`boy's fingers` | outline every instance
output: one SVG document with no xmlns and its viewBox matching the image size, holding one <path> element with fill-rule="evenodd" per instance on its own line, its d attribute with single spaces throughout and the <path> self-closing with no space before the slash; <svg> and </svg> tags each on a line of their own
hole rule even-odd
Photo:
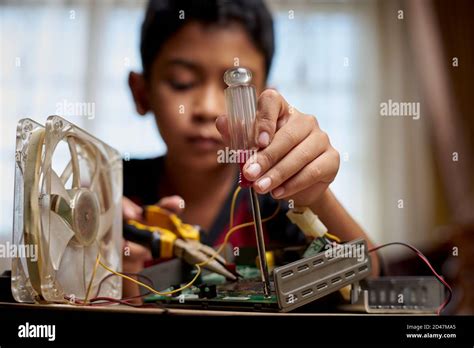
<svg viewBox="0 0 474 348">
<path fill-rule="evenodd" d="M 320 197 L 328 188 L 328 183 L 324 182 L 319 182 L 308 188 L 303 191 L 295 191 L 295 193 L 285 192 L 284 197 L 280 195 L 278 199 L 289 199 L 293 200 L 296 205 L 304 206 L 308 206 L 314 201 L 314 197 Z M 275 198 L 274 192 L 272 192 L 272 196 Z"/>
<path fill-rule="evenodd" d="M 303 141 L 312 131 L 311 124 L 311 119 L 303 117 L 294 118 L 294 119 L 284 127 L 277 131 L 271 144 L 263 150 L 257 152 L 256 158 L 253 158 L 246 163 L 244 167 L 244 174 L 247 179 L 251 180 L 255 180 L 261 176 L 274 166 L 295 147 Z"/>
<path fill-rule="evenodd" d="M 145 247 L 135 243 L 128 241 L 124 240 L 124 253 L 122 267 L 123 272 L 130 273 L 139 273 L 143 270 L 145 261 L 152 260 L 152 255 L 150 250 Z M 138 285 L 131 282 L 124 282 L 122 289 L 122 294 L 124 298 L 129 297 L 140 296 L 140 291 Z M 142 301 L 141 298 L 135 298 L 136 304 L 141 304 Z"/>
<path fill-rule="evenodd" d="M 143 209 L 132 201 L 126 197 L 122 197 L 122 205 L 123 219 L 126 220 L 131 220 L 129 219 L 137 220 L 141 220 L 143 212 Z"/>
<path fill-rule="evenodd" d="M 278 119 L 284 117 L 288 112 L 288 104 L 280 94 L 275 89 L 267 89 L 261 93 L 257 101 L 256 127 L 255 130 L 256 131 L 255 138 L 256 143 L 260 148 L 264 148 L 268 146 L 272 140 L 276 130 Z"/>
<path fill-rule="evenodd" d="M 321 138 L 318 133 L 311 133 L 301 142 L 296 146 L 277 163 L 271 167 L 268 171 L 264 172 L 261 179 L 256 182 L 256 186 L 259 187 L 260 180 L 266 180 L 263 182 L 269 182 L 265 178 L 270 179 L 270 185 L 265 189 L 265 193 L 273 190 L 281 185 L 290 178 L 298 173 L 303 168 L 322 154 L 325 150 L 326 144 L 322 141 L 320 141 Z M 276 142 L 277 136 L 279 132 L 276 132 L 275 141 L 266 149 L 264 151 L 269 150 Z M 247 176 L 246 174 L 247 179 L 251 179 Z"/>
<path fill-rule="evenodd" d="M 184 200 L 179 196 L 175 195 L 173 196 L 165 197 L 161 199 L 160 200 L 156 205 L 157 205 L 172 212 L 176 214 L 181 214 L 184 209 Z"/>
<path fill-rule="evenodd" d="M 138 269 L 134 269 L 133 272 L 140 272 L 143 267 L 143 263 L 147 261 L 152 259 L 152 254 L 150 250 L 144 246 L 130 241 L 124 240 L 124 251 L 126 251 L 124 254 L 124 268 L 126 264 L 132 267 L 134 266 Z M 131 265 L 132 263 L 136 263 L 135 265 Z"/>
<path fill-rule="evenodd" d="M 280 199 L 290 197 L 297 193 L 314 186 L 315 187 L 321 184 L 327 186 L 331 182 L 332 182 L 338 171 L 339 167 L 339 156 L 336 150 L 327 151 L 307 165 L 295 175 L 288 180 L 282 185 L 271 192 L 274 198 Z M 313 193 L 305 192 L 309 196 L 315 196 Z"/>
<path fill-rule="evenodd" d="M 230 145 L 230 137 L 228 125 L 228 117 L 224 115 L 217 117 L 215 125 L 217 129 L 221 135 L 223 140 L 226 145 Z"/>
</svg>

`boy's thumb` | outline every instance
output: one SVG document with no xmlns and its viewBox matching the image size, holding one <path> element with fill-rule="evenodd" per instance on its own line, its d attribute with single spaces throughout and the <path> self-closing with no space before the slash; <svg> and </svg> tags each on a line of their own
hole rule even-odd
<svg viewBox="0 0 474 348">
<path fill-rule="evenodd" d="M 166 209 L 176 214 L 179 214 L 184 210 L 185 206 L 184 200 L 180 196 L 176 195 L 173 196 L 165 197 L 161 199 L 160 200 L 156 205 L 157 205 L 162 208 Z"/>
</svg>

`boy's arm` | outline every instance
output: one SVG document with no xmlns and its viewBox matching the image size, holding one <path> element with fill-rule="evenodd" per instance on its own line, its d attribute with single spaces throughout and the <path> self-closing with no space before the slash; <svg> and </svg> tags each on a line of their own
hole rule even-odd
<svg viewBox="0 0 474 348">
<path fill-rule="evenodd" d="M 358 223 L 354 220 L 337 199 L 331 191 L 327 189 L 318 201 L 310 206 L 311 210 L 316 214 L 328 229 L 329 233 L 334 234 L 344 241 L 348 241 L 363 237 L 367 240 L 369 250 L 374 247 L 374 246 Z M 380 274 L 380 262 L 376 253 L 371 253 L 372 267 L 372 274 L 376 276 Z"/>
</svg>

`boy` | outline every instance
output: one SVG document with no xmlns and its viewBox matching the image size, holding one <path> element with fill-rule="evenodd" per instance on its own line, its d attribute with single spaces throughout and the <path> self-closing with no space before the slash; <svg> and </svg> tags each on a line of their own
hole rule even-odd
<svg viewBox="0 0 474 348">
<path fill-rule="evenodd" d="M 205 232 L 200 238 L 203 243 L 215 246 L 221 243 L 228 228 L 230 199 L 237 184 L 238 166 L 217 162 L 217 151 L 228 145 L 227 119 L 225 114 L 223 73 L 237 62 L 252 71 L 258 98 L 256 132 L 256 141 L 259 146 L 255 163 L 247 162 L 244 167 L 244 177 L 254 182 L 253 187 L 261 196 L 262 218 L 271 215 L 275 208 L 277 199 L 287 201 L 291 198 L 297 206 L 307 206 L 320 218 L 330 231 L 345 241 L 367 236 L 361 228 L 344 209 L 327 186 L 335 179 L 339 166 L 339 154 L 331 145 L 327 134 L 320 129 L 315 117 L 293 109 L 277 91 L 265 87 L 274 49 L 273 26 L 271 15 L 263 2 L 254 0 L 221 1 L 151 0 L 148 6 L 141 34 L 141 54 L 144 73 L 130 72 L 129 83 L 138 114 L 144 115 L 150 111 L 154 114 L 159 131 L 167 146 L 167 153 L 164 157 L 124 162 L 124 195 L 123 212 L 125 219 L 140 219 L 141 205 L 156 204 L 178 213 L 184 222 L 201 226 Z M 274 219 L 264 224 L 266 242 L 270 249 L 275 246 L 304 244 L 304 235 L 285 217 L 286 207 Z M 143 267 L 143 262 L 152 258 L 149 250 L 130 242 L 131 255 L 124 258 L 124 271 L 139 272 Z M 252 220 L 245 191 L 242 192 L 237 203 L 235 225 Z M 255 234 L 252 227 L 235 233 L 229 241 L 232 246 L 255 245 Z M 378 258 L 374 254 L 373 263 L 374 275 L 379 271 Z M 130 294 L 130 284 L 125 284 L 125 294 Z"/>
</svg>

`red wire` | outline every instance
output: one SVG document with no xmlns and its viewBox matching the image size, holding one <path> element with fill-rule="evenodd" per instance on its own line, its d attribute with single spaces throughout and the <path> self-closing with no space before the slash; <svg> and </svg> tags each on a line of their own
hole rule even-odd
<svg viewBox="0 0 474 348">
<path fill-rule="evenodd" d="M 91 298 L 86 305 L 82 300 L 76 299 L 75 298 L 74 302 L 80 305 L 94 306 L 109 305 L 117 303 L 134 307 L 145 307 L 148 305 L 140 304 L 134 304 L 127 301 L 134 299 L 141 298 L 152 293 L 149 291 L 143 294 L 124 298 L 120 299 L 116 299 L 111 297 L 97 297 Z M 150 278 L 144 275 L 137 273 L 131 273 L 125 272 L 121 273 L 129 276 L 137 276 L 138 278 L 142 278 L 149 282 L 150 286 L 154 288 L 153 282 Z M 98 287 L 97 294 L 99 294 L 102 285 L 105 280 L 113 276 L 117 276 L 114 274 L 109 274 L 101 280 Z M 66 300 L 70 300 L 70 297 L 66 296 Z M 93 302 L 101 301 L 98 303 L 93 303 Z"/>
<path fill-rule="evenodd" d="M 135 276 L 138 278 L 142 278 L 149 282 L 149 284 L 152 288 L 154 287 L 153 282 L 150 278 L 142 274 L 138 273 L 135 273 L 123 272 L 121 273 L 130 277 Z M 96 295 L 96 298 L 100 292 L 103 282 L 109 278 L 118 275 L 112 274 L 110 274 L 103 278 L 99 284 Z M 122 298 L 122 300 L 126 300 L 133 299 L 146 296 L 152 293 L 149 290 L 148 292 L 142 295 L 135 296 L 126 298 Z"/>
<path fill-rule="evenodd" d="M 423 253 L 413 246 L 402 242 L 393 242 L 385 244 L 369 249 L 369 253 L 373 252 L 384 247 L 392 245 L 400 245 L 404 246 L 408 248 L 417 254 L 424 262 L 430 269 L 437 279 L 447 288 L 449 293 L 448 297 L 440 306 L 437 311 L 437 314 L 440 315 L 442 310 L 444 309 L 451 300 L 453 291 L 450 285 L 444 280 L 442 276 L 438 274 Z"/>
<path fill-rule="evenodd" d="M 116 298 L 101 296 L 103 297 L 95 297 L 90 300 L 90 306 L 96 306 L 109 305 L 117 303 L 134 307 L 144 307 L 148 305 L 130 303 L 129 300 L 130 300 L 144 297 L 152 293 L 149 291 L 143 294 L 129 297 L 120 299 L 114 299 Z M 121 273 L 129 276 L 135 276 L 138 278 L 143 278 L 148 281 L 150 286 L 154 288 L 153 282 L 150 278 L 141 274 L 137 273 L 131 273 L 125 272 Z M 110 277 L 117 276 L 114 274 L 110 274 L 103 278 L 100 283 L 98 287 L 97 294 L 99 294 L 102 285 L 104 281 Z M 101 301 L 98 303 L 93 303 L 93 302 Z"/>
<path fill-rule="evenodd" d="M 129 297 L 126 299 L 117 299 L 110 297 L 96 297 L 92 299 L 86 304 L 81 300 L 75 300 L 75 303 L 79 305 L 94 306 L 101 306 L 115 304 L 117 303 L 129 306 L 136 307 L 145 307 L 148 305 L 140 304 L 135 304 L 128 301 L 135 298 L 143 297 L 141 296 L 143 295 L 136 295 L 138 296 Z M 71 298 L 67 297 L 65 298 L 68 300 Z M 100 302 L 98 303 L 93 303 L 95 302 Z"/>
<path fill-rule="evenodd" d="M 147 306 L 148 305 L 140 304 L 136 304 L 129 302 L 126 300 L 117 299 L 109 297 L 97 297 L 93 299 L 91 299 L 90 304 L 92 306 L 100 306 L 109 305 L 117 303 L 133 307 L 142 308 Z M 97 301 L 102 301 L 98 303 L 91 303 Z M 133 298 L 137 298 L 142 296 L 136 296 Z"/>
</svg>

